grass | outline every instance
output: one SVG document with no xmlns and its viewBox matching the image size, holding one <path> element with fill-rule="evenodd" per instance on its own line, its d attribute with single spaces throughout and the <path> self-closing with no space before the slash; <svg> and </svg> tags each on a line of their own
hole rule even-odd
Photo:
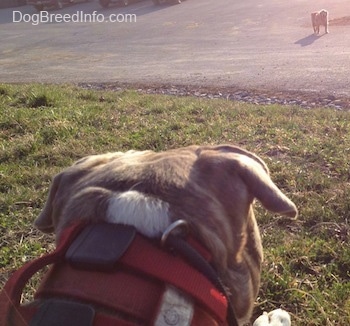
<svg viewBox="0 0 350 326">
<path fill-rule="evenodd" d="M 52 237 L 41 234 L 31 226 L 44 204 L 52 176 L 82 156 L 100 152 L 134 149 L 152 149 L 157 151 L 192 144 L 236 143 L 260 155 L 269 165 L 273 180 L 296 204 L 301 212 L 298 220 L 292 221 L 270 214 L 257 205 L 257 218 L 262 234 L 265 256 L 261 287 L 255 314 L 281 306 L 290 312 L 295 325 L 350 325 L 350 188 L 350 113 L 321 108 L 310 110 L 289 106 L 261 106 L 218 100 L 140 94 L 134 91 L 90 91 L 67 85 L 54 86 L 40 85 L 0 85 L 0 281 L 1 287 L 12 272 L 25 262 L 53 249 Z"/>
</svg>

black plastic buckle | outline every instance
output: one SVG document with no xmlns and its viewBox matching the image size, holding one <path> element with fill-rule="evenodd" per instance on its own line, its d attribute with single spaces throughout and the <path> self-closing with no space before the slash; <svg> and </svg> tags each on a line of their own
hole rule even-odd
<svg viewBox="0 0 350 326">
<path fill-rule="evenodd" d="M 48 300 L 42 303 L 38 311 L 34 316 L 29 325 L 30 326 L 74 326 L 92 326 L 94 321 L 95 313 L 94 309 L 91 306 L 74 302 L 64 301 L 51 299 L 53 300 Z"/>
<path fill-rule="evenodd" d="M 133 226 L 117 224 L 102 223 L 89 225 L 83 230 L 73 242 L 67 252 L 65 258 L 74 268 L 108 272 L 113 271 L 119 259 L 126 251 L 132 242 L 136 234 L 136 230 Z"/>
</svg>

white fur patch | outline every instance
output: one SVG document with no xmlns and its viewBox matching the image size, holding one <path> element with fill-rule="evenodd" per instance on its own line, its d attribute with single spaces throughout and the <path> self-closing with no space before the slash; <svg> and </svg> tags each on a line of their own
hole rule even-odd
<svg viewBox="0 0 350 326">
<path fill-rule="evenodd" d="M 120 193 L 110 199 L 107 211 L 107 221 L 113 223 L 118 223 L 135 226 L 140 233 L 148 237 L 159 237 L 170 224 L 170 219 L 168 214 L 169 204 L 161 200 L 144 194 L 134 190 L 130 190 L 122 193 Z"/>
</svg>

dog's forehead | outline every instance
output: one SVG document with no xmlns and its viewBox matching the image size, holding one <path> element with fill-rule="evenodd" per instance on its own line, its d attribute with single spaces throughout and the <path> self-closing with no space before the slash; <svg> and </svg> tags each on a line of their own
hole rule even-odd
<svg viewBox="0 0 350 326">
<path fill-rule="evenodd" d="M 264 161 L 254 154 L 237 146 L 229 145 L 208 146 L 191 146 L 159 152 L 149 151 L 137 151 L 133 150 L 125 152 L 118 152 L 87 156 L 75 162 L 72 166 L 73 170 L 100 170 L 133 167 L 138 166 L 147 170 L 154 169 L 158 169 L 161 165 L 163 169 L 167 167 L 174 169 L 189 169 L 194 167 L 196 161 L 215 163 L 224 160 L 238 161 L 247 163 L 252 160 L 260 164 L 268 174 L 268 169 Z"/>
<path fill-rule="evenodd" d="M 214 146 L 207 148 L 203 151 L 202 150 L 202 155 L 215 157 L 228 160 L 237 161 L 242 163 L 251 164 L 252 161 L 254 161 L 260 165 L 264 169 L 267 174 L 269 174 L 269 170 L 267 166 L 263 160 L 258 156 L 248 151 L 237 146 L 231 145 L 217 145 L 219 146 Z"/>
<path fill-rule="evenodd" d="M 237 169 L 238 173 L 243 166 L 251 167 L 255 169 L 259 166 L 269 175 L 268 169 L 264 162 L 257 156 L 239 147 L 230 145 L 206 146 L 199 146 L 193 145 L 186 147 L 159 152 L 149 151 L 136 151 L 118 152 L 87 156 L 81 159 L 63 172 L 63 179 L 69 184 L 74 187 L 83 187 L 87 185 L 99 185 L 111 187 L 130 187 L 137 183 L 149 184 L 161 186 L 161 184 L 169 186 L 183 187 L 187 184 L 197 182 L 204 184 L 215 182 L 215 178 L 220 179 L 229 174 L 233 178 L 232 172 Z"/>
<path fill-rule="evenodd" d="M 119 160 L 125 160 L 123 161 L 132 160 L 136 160 L 140 157 L 152 153 L 152 151 L 141 151 L 129 150 L 131 151 L 123 152 L 111 152 L 103 154 L 92 155 L 84 157 L 75 162 L 73 165 L 86 166 L 90 166 L 101 165 L 106 164 L 112 161 Z"/>
<path fill-rule="evenodd" d="M 131 153 L 127 152 L 122 155 L 118 155 L 110 160 L 127 165 L 140 164 L 153 164 L 157 165 L 157 163 L 171 165 L 192 165 L 197 159 L 205 160 L 215 158 L 226 157 L 227 159 L 244 160 L 248 161 L 252 159 L 265 166 L 264 162 L 260 158 L 249 152 L 237 147 L 225 145 L 226 146 L 197 148 L 192 146 L 183 148 L 160 152 L 145 151 L 139 152 L 135 151 Z"/>
</svg>

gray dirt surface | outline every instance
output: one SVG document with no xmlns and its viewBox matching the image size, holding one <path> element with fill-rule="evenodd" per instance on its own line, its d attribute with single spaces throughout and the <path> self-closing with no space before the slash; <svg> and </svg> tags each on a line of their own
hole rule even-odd
<svg viewBox="0 0 350 326">
<path fill-rule="evenodd" d="M 119 85 L 134 85 L 147 91 L 151 89 L 160 91 L 176 87 L 181 94 L 185 88 L 189 93 L 214 94 L 220 93 L 232 98 L 241 96 L 238 92 L 248 91 L 252 102 L 276 102 L 273 97 L 290 102 L 307 101 L 309 107 L 325 104 L 341 109 L 349 107 L 350 89 L 350 9 L 348 0 L 320 0 L 316 3 L 305 0 L 290 1 L 280 0 L 247 0 L 243 1 L 211 0 L 187 0 L 178 5 L 164 4 L 157 7 L 150 0 L 133 3 L 127 7 L 111 5 L 106 9 L 101 8 L 97 1 L 68 5 L 59 10 L 48 10 L 47 14 L 52 15 L 52 21 L 37 24 L 33 21 L 38 13 L 31 5 L 0 10 L 0 82 L 81 83 L 98 86 L 103 83 Z M 322 28 L 319 36 L 313 35 L 310 12 L 323 8 L 330 12 L 330 34 L 325 34 Z M 58 16 L 72 18 L 74 14 L 93 15 L 105 22 L 58 22 Z M 137 19 L 132 22 L 110 22 L 110 18 L 128 19 L 127 13 Z"/>
</svg>

